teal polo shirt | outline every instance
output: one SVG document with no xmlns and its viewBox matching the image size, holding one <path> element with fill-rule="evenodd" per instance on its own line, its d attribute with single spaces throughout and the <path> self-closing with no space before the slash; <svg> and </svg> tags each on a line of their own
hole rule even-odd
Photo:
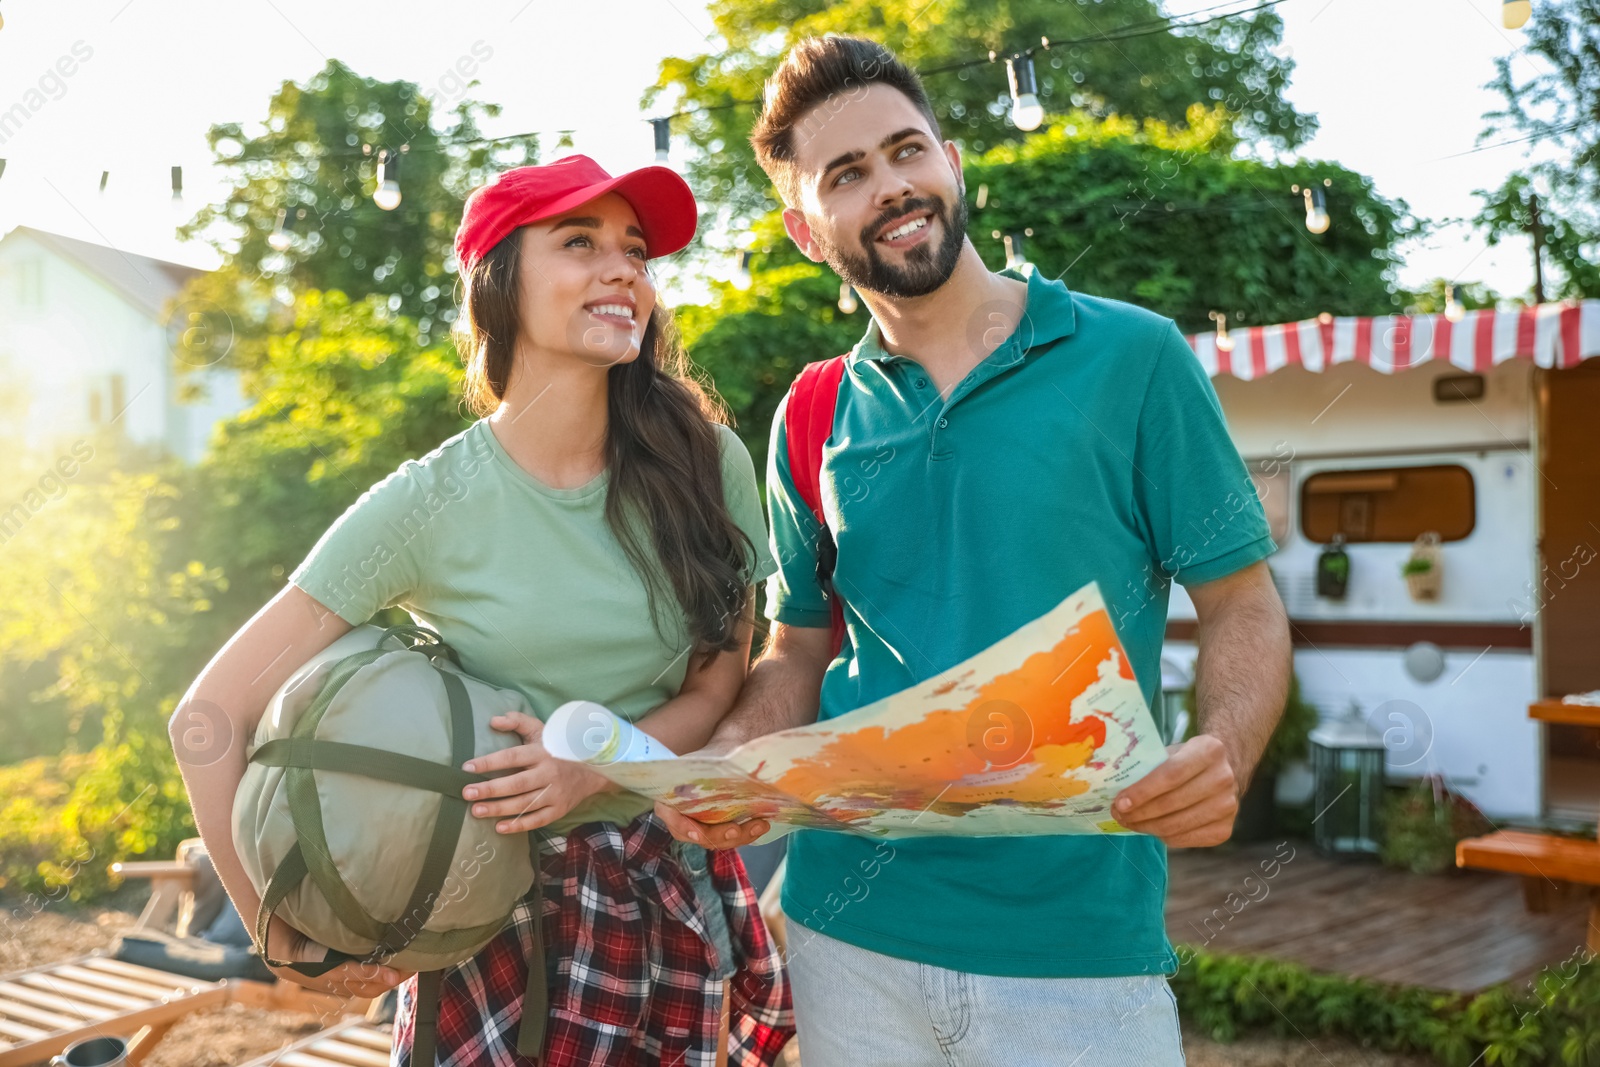
<svg viewBox="0 0 1600 1067">
<path fill-rule="evenodd" d="M 1209 380 L 1173 321 L 1124 303 L 1078 294 L 1028 268 L 1003 273 L 1027 281 L 1026 312 L 1015 330 L 942 399 L 916 358 L 884 353 L 876 321 L 849 355 L 824 460 L 821 494 L 838 549 L 835 582 L 844 600 L 847 636 L 821 687 L 820 719 L 830 719 L 920 682 L 972 656 L 1096 580 L 1144 695 L 1159 720 L 1159 661 L 1171 582 L 1206 583 L 1265 558 L 1277 548 Z M 803 829 L 791 835 L 782 904 L 791 921 L 869 950 L 957 970 L 1021 978 L 1173 973 L 1177 961 L 1162 920 L 1167 880 L 1166 847 L 1156 838 L 1140 834 L 874 840 L 848 834 Z M 791 626 L 827 627 L 830 611 L 816 578 L 817 522 L 793 486 L 781 405 L 773 423 L 767 478 L 773 554 L 780 567 L 768 580 L 768 617 Z M 975 345 L 989 325 L 972 326 Z"/>
</svg>

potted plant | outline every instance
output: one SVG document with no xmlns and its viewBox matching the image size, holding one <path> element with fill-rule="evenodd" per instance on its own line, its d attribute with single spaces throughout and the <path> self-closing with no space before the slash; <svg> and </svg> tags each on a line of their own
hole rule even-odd
<svg viewBox="0 0 1600 1067">
<path fill-rule="evenodd" d="M 1456 845 L 1460 840 L 1489 832 L 1494 827 L 1467 798 L 1448 790 L 1440 776 L 1430 775 L 1420 778 L 1403 790 L 1395 792 L 1386 799 L 1382 816 L 1383 840 L 1380 858 L 1385 865 L 1422 874 L 1437 874 L 1454 869 Z"/>
<path fill-rule="evenodd" d="M 1346 594 L 1350 575 L 1350 560 L 1342 533 L 1334 533 L 1328 546 L 1319 554 L 1315 574 L 1316 594 L 1320 597 L 1342 601 Z"/>
<path fill-rule="evenodd" d="M 1297 674 L 1292 676 L 1283 713 L 1259 760 L 1251 781 L 1241 799 L 1231 840 L 1243 842 L 1260 841 L 1273 836 L 1277 830 L 1276 787 L 1278 774 L 1291 761 L 1307 758 L 1309 733 L 1316 727 L 1320 717 L 1318 709 L 1303 698 Z M 1190 724 L 1185 738 L 1195 736 L 1198 719 L 1195 687 L 1192 683 L 1184 696 Z"/>
<path fill-rule="evenodd" d="M 1413 600 L 1421 602 L 1430 602 L 1438 600 L 1442 590 L 1442 569 L 1439 549 L 1440 539 L 1436 533 L 1424 533 L 1415 542 L 1411 554 L 1402 565 L 1401 572 L 1408 585 L 1408 590 Z"/>
</svg>

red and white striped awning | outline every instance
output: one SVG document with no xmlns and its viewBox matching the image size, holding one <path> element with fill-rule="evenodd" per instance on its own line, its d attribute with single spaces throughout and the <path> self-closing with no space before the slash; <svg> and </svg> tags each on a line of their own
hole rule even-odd
<svg viewBox="0 0 1600 1067">
<path fill-rule="evenodd" d="M 1316 372 L 1341 363 L 1358 362 L 1390 374 L 1435 359 L 1444 359 L 1464 371 L 1483 372 L 1510 359 L 1530 359 L 1545 368 L 1570 367 L 1587 358 L 1600 356 L 1600 299 L 1549 304 L 1505 311 L 1473 310 L 1454 323 L 1441 314 L 1408 316 L 1328 317 L 1278 325 L 1244 327 L 1229 331 L 1232 350 L 1219 349 L 1215 331 L 1188 336 L 1189 342 L 1210 377 L 1225 374 L 1247 380 L 1262 377 L 1285 366 L 1298 365 Z"/>
</svg>

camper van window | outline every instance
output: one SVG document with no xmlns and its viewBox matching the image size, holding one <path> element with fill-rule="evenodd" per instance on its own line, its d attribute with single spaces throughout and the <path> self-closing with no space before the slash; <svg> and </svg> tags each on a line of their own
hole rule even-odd
<svg viewBox="0 0 1600 1067">
<path fill-rule="evenodd" d="M 1301 526 L 1308 541 L 1328 544 L 1337 532 L 1349 543 L 1372 542 L 1410 543 L 1424 532 L 1436 531 L 1444 541 L 1460 540 L 1471 533 L 1475 524 L 1475 490 L 1471 472 L 1459 465 L 1325 471 L 1310 475 L 1302 485 L 1300 504 Z"/>
</svg>

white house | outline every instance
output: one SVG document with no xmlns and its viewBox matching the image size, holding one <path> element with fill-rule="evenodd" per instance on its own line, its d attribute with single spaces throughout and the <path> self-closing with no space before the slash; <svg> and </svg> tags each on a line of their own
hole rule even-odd
<svg viewBox="0 0 1600 1067">
<path fill-rule="evenodd" d="M 175 298 L 197 269 L 21 226 L 0 239 L 0 435 L 24 442 L 27 449 L 51 451 L 89 432 L 109 429 L 139 443 L 157 446 L 191 464 L 203 454 L 213 426 L 246 407 L 237 372 L 219 365 L 231 342 L 231 326 L 220 311 L 173 306 Z"/>
</svg>

